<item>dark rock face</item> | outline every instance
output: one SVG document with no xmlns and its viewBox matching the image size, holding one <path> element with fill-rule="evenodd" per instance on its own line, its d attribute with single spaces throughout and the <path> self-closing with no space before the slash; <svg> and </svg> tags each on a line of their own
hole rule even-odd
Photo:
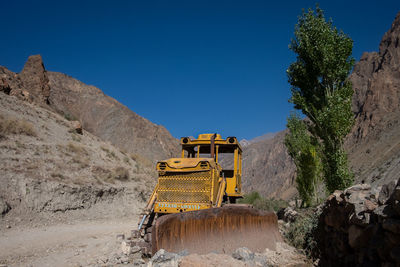
<svg viewBox="0 0 400 267">
<path fill-rule="evenodd" d="M 320 266 L 398 266 L 400 262 L 398 255 L 400 244 L 400 181 L 393 182 L 380 188 L 372 188 L 367 184 L 359 184 L 351 187 L 343 191 L 336 191 L 330 196 L 322 207 L 322 212 L 319 218 L 319 222 L 315 235 L 320 254 Z M 381 199 L 387 199 L 382 203 Z"/>
<path fill-rule="evenodd" d="M 24 88 L 23 84 L 18 74 L 14 73 L 10 71 L 4 67 L 0 66 L 0 91 L 10 95 L 14 95 L 20 97 L 22 97 L 22 91 Z"/>
</svg>

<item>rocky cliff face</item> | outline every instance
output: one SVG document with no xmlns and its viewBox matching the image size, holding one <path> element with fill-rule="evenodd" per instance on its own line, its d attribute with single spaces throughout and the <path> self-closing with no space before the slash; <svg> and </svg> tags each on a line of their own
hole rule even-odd
<svg viewBox="0 0 400 267">
<path fill-rule="evenodd" d="M 353 110 L 356 115 L 355 125 L 346 143 L 349 153 L 349 158 L 357 181 L 363 181 L 374 184 L 381 184 L 386 183 L 391 180 L 400 178 L 400 57 L 400 12 L 394 21 L 390 30 L 386 32 L 381 41 L 379 48 L 379 52 L 364 53 L 361 59 L 355 66 L 350 78 L 352 82 L 355 93 L 353 97 Z"/>
<path fill-rule="evenodd" d="M 149 158 L 154 161 L 170 157 L 178 154 L 178 142 L 164 127 L 156 125 L 135 113 L 114 99 L 104 94 L 100 89 L 85 84 L 64 74 L 46 71 L 40 55 L 30 56 L 23 69 L 18 75 L 0 66 L 0 91 L 40 105 L 49 109 L 54 110 L 70 119 L 78 119 L 85 129 L 125 151 Z"/>
<path fill-rule="evenodd" d="M 360 60 L 355 66 L 350 78 L 353 84 L 354 93 L 353 100 L 353 110 L 356 116 L 355 125 L 346 141 L 346 148 L 349 153 L 349 160 L 357 182 L 364 181 L 370 183 L 380 185 L 400 177 L 400 12 L 394 21 L 390 30 L 383 36 L 378 52 L 364 53 Z M 247 192 L 254 190 L 261 192 L 270 197 L 276 196 L 286 198 L 295 192 L 294 183 L 295 167 L 285 150 L 283 143 L 284 132 L 280 132 L 271 140 L 255 142 L 244 148 L 244 188 Z"/>
</svg>

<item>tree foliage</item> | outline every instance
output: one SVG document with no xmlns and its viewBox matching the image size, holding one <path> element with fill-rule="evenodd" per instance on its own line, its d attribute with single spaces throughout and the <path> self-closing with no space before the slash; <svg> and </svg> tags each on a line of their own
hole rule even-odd
<svg viewBox="0 0 400 267">
<path fill-rule="evenodd" d="M 310 9 L 299 17 L 298 23 L 295 28 L 295 32 L 289 48 L 297 54 L 297 60 L 291 64 L 287 71 L 288 79 L 291 86 L 292 96 L 290 100 L 296 109 L 301 110 L 310 120 L 307 124 L 307 130 L 317 139 L 321 141 L 322 158 L 325 184 L 329 192 L 339 189 L 343 189 L 351 184 L 353 177 L 349 170 L 346 153 L 343 148 L 344 137 L 349 133 L 354 121 L 353 114 L 351 110 L 352 86 L 347 78 L 355 61 L 351 56 L 353 43 L 349 37 L 332 25 L 332 21 L 326 21 L 322 10 L 317 5 L 316 12 Z"/>
<path fill-rule="evenodd" d="M 287 125 L 289 132 L 285 137 L 285 143 L 289 154 L 293 159 L 297 169 L 296 184 L 297 189 L 302 200 L 302 205 L 309 206 L 315 202 L 317 196 L 316 191 L 317 186 L 320 179 L 321 169 L 321 162 L 318 151 L 318 141 L 308 133 L 306 124 L 296 113 L 292 113 L 288 119 Z"/>
</svg>

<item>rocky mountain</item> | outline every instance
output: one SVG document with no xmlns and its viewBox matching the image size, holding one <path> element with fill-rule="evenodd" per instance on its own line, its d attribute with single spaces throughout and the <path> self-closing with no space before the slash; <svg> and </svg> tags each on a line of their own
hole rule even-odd
<svg viewBox="0 0 400 267">
<path fill-rule="evenodd" d="M 243 139 L 241 140 L 240 141 L 241 146 L 244 147 L 249 145 L 253 143 L 259 142 L 264 140 L 273 138 L 276 134 L 277 133 L 268 133 L 261 136 L 256 137 L 250 140 Z"/>
<path fill-rule="evenodd" d="M 156 125 L 135 113 L 114 99 L 106 95 L 99 89 L 93 86 L 87 85 L 73 78 L 61 73 L 51 72 L 46 71 L 40 55 L 29 57 L 22 71 L 16 74 L 0 66 L 0 89 L 8 93 L 55 111 L 70 119 L 79 120 L 83 128 L 118 147 L 132 153 L 148 158 L 153 161 L 162 159 L 178 154 L 178 141 L 162 126 Z"/>
<path fill-rule="evenodd" d="M 286 131 L 281 131 L 272 138 L 268 138 L 257 142 L 251 143 L 248 146 L 244 147 L 243 156 L 243 188 L 245 192 L 257 191 L 262 194 L 271 197 L 288 199 L 296 193 L 296 190 L 293 186 L 295 175 L 295 167 L 284 146 L 283 141 Z"/>
<path fill-rule="evenodd" d="M 346 141 L 346 148 L 349 153 L 349 160 L 357 182 L 366 182 L 380 185 L 396 179 L 400 178 L 400 13 L 398 13 L 390 29 L 383 37 L 379 47 L 379 52 L 364 53 L 359 62 L 355 66 L 350 78 L 355 92 L 353 98 L 353 110 L 355 114 L 355 124 Z M 289 198 L 295 194 L 294 183 L 295 167 L 288 155 L 283 144 L 285 131 L 281 131 L 272 139 L 255 142 L 245 147 L 244 152 L 243 174 L 244 188 L 247 192 L 256 190 L 270 197 L 276 197 Z"/>
<path fill-rule="evenodd" d="M 352 82 L 355 93 L 353 99 L 353 110 L 356 115 L 355 125 L 351 134 L 348 139 L 346 144 L 348 148 L 350 161 L 356 175 L 357 181 L 363 181 L 374 184 L 380 184 L 387 183 L 391 180 L 400 178 L 400 12 L 394 21 L 390 30 L 386 32 L 381 41 L 379 48 L 379 52 L 364 53 L 360 60 L 355 66 L 350 78 Z"/>
</svg>

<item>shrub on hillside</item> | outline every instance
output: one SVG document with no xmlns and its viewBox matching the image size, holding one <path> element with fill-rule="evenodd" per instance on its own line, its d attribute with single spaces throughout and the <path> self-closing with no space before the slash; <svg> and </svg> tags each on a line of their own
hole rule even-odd
<svg viewBox="0 0 400 267">
<path fill-rule="evenodd" d="M 290 224 L 287 230 L 285 231 L 284 236 L 291 245 L 299 249 L 304 249 L 307 255 L 312 255 L 313 251 L 317 249 L 317 245 L 314 239 L 314 232 L 318 224 L 318 220 L 320 213 L 316 212 L 312 209 L 309 209 L 301 211 L 299 216 L 294 222 Z"/>
<path fill-rule="evenodd" d="M 34 128 L 33 124 L 23 119 L 11 118 L 4 117 L 3 115 L 0 115 L 0 135 L 4 136 L 12 134 L 22 134 L 30 136 L 37 136 L 37 134 Z"/>
<path fill-rule="evenodd" d="M 259 193 L 254 191 L 248 194 L 245 194 L 243 198 L 239 200 L 239 203 L 250 204 L 254 206 L 255 208 L 263 210 L 274 211 L 276 212 L 282 208 L 288 207 L 288 203 L 286 201 L 272 198 L 271 199 L 263 198 Z"/>
<path fill-rule="evenodd" d="M 125 168 L 120 166 L 115 169 L 114 170 L 114 175 L 115 179 L 122 180 L 120 181 L 125 181 L 129 180 L 130 176 L 129 174 L 129 170 Z"/>
</svg>

